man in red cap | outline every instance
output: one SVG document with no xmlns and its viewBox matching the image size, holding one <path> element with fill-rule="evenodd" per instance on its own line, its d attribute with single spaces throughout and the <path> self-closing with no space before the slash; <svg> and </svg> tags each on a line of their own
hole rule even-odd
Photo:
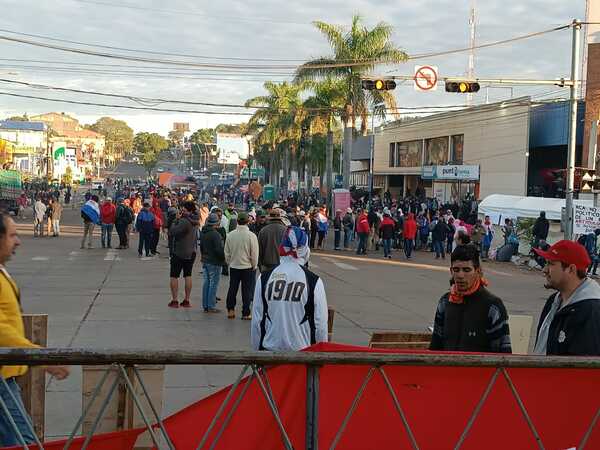
<svg viewBox="0 0 600 450">
<path fill-rule="evenodd" d="M 547 261 L 543 271 L 546 278 L 545 288 L 558 290 L 549 297 L 543 309 L 537 329 L 537 336 L 534 353 L 546 355 L 593 355 L 600 356 L 600 286 L 586 276 L 587 269 L 591 262 L 586 249 L 579 243 L 567 240 L 561 240 L 545 251 L 534 249 L 536 253 Z"/>
</svg>

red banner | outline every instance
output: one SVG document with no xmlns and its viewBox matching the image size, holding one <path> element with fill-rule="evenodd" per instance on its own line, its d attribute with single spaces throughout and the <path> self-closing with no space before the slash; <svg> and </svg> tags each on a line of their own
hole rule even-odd
<svg viewBox="0 0 600 450">
<path fill-rule="evenodd" d="M 95 435 L 86 449 L 90 450 L 131 450 L 140 434 L 145 431 L 145 428 L 138 428 L 119 432 L 107 433 Z M 47 442 L 43 444 L 45 450 L 62 450 L 67 441 L 67 439 Z M 75 437 L 71 444 L 69 450 L 81 450 L 86 438 L 85 436 Z M 29 445 L 29 449 L 36 450 L 40 447 L 36 445 Z M 15 446 L 8 449 L 22 449 L 22 446 Z"/>
<path fill-rule="evenodd" d="M 436 450 L 455 448 L 497 369 L 491 368 L 465 367 L 388 366 L 384 368 L 407 420 L 408 426 L 419 448 Z M 568 449 L 579 445 L 600 406 L 600 375 L 598 370 L 568 369 L 507 369 L 507 373 L 544 447 L 550 449 Z M 506 377 L 499 371 L 490 392 L 464 438 L 462 449 L 476 449 L 537 448 L 536 437 L 523 413 Z M 375 370 L 338 444 L 339 449 L 395 448 L 411 448 L 409 436 L 380 373 Z M 253 381 L 216 445 L 217 449 L 282 449 L 281 434 L 257 381 Z M 332 366 L 320 368 L 319 447 L 329 448 L 370 368 L 366 366 Z M 306 369 L 301 366 L 284 366 L 268 369 L 268 377 L 283 424 L 294 448 L 305 448 L 305 414 Z M 226 388 L 168 418 L 165 424 L 177 449 L 195 449 L 230 389 Z M 399 352 L 392 350 L 377 350 L 334 344 L 319 344 L 306 351 Z M 237 397 L 235 394 L 209 436 L 207 448 L 213 441 Z M 586 448 L 600 448 L 600 423 L 598 423 L 588 440 Z M 245 379 L 237 389 L 238 394 L 244 385 Z"/>
</svg>

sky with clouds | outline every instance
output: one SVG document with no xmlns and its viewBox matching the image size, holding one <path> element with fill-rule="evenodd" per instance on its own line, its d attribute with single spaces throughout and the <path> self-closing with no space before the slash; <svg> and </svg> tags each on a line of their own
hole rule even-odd
<svg viewBox="0 0 600 450">
<path fill-rule="evenodd" d="M 73 48 L 147 58 L 222 64 L 293 65 L 305 60 L 330 54 L 328 43 L 310 22 L 320 20 L 341 25 L 349 25 L 353 14 L 360 14 L 369 28 L 382 20 L 394 26 L 393 42 L 411 55 L 468 47 L 470 3 L 476 4 L 477 44 L 500 40 L 569 23 L 574 18 L 585 19 L 585 0 L 422 0 L 418 1 L 378 0 L 312 0 L 294 1 L 272 0 L 225 0 L 218 2 L 135 0 L 0 0 L 0 35 Z M 292 69 L 258 69 L 247 71 L 161 65 L 84 55 L 0 40 L 0 78 L 69 88 L 140 97 L 173 99 L 199 102 L 241 104 L 248 98 L 263 94 L 262 84 L 267 80 L 291 79 Z M 506 45 L 476 51 L 475 72 L 478 77 L 496 78 L 501 77 L 551 79 L 570 76 L 571 31 L 565 30 Z M 70 104 L 0 95 L 0 118 L 16 114 L 61 111 L 74 115 L 86 124 L 106 115 L 125 120 L 137 131 L 153 131 L 166 134 L 174 122 L 189 122 L 191 129 L 243 121 L 245 116 L 155 112 Z M 47 90 L 0 82 L 0 93 L 109 104 L 212 111 L 234 111 L 230 108 L 161 104 Z M 394 91 L 398 104 L 404 106 L 426 106 L 464 103 L 464 97 L 445 93 L 442 88 L 433 93 L 416 93 L 411 82 L 404 82 Z M 467 72 L 468 53 L 459 53 L 418 61 L 439 67 L 440 76 L 460 76 Z M 549 86 L 528 86 L 514 90 L 513 95 L 533 95 L 540 99 L 567 95 L 567 90 Z M 413 74 L 415 61 L 394 67 L 381 67 L 377 73 L 389 72 L 404 75 Z M 489 89 L 489 101 L 510 98 L 511 92 L 507 89 Z M 51 38 L 119 48 L 90 47 L 46 38 Z M 485 102 L 485 89 L 475 96 L 475 103 Z M 45 38 L 18 35 L 13 32 L 39 35 Z"/>
</svg>

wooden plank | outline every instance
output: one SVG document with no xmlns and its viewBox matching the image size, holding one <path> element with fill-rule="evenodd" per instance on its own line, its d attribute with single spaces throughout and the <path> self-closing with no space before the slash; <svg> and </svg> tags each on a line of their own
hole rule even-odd
<svg viewBox="0 0 600 450">
<path fill-rule="evenodd" d="M 331 308 L 333 307 L 328 307 L 328 341 L 331 342 L 333 338 L 333 330 L 335 314 L 335 309 Z"/>
<path fill-rule="evenodd" d="M 23 402 L 26 409 L 32 419 L 35 431 L 40 440 L 44 441 L 45 429 L 45 370 L 40 367 L 31 367 L 24 376 L 18 378 L 18 383 L 21 388 Z M 23 314 L 23 320 L 25 337 L 34 343 L 44 347 L 47 345 L 47 334 L 48 316 L 45 314 Z"/>
<path fill-rule="evenodd" d="M 370 346 L 375 343 L 380 343 L 387 342 L 391 343 L 414 342 L 431 342 L 431 333 L 415 332 L 383 331 L 385 332 L 374 332 L 371 338 L 370 342 Z"/>
<path fill-rule="evenodd" d="M 143 420 L 134 403 L 132 396 L 127 390 L 124 380 L 120 380 L 118 389 L 113 396 L 95 433 L 101 433 L 117 431 L 145 426 Z M 164 365 L 147 365 L 145 366 L 137 366 L 152 401 L 159 414 L 162 413 L 163 405 Z M 89 402 L 91 394 L 105 371 L 110 366 L 83 366 L 82 395 L 82 407 L 85 408 Z M 84 434 L 89 431 L 99 411 L 102 401 L 106 396 L 118 373 L 118 369 L 113 369 L 106 381 L 104 386 L 83 423 L 82 430 Z M 133 372 L 133 368 L 130 366 L 125 368 L 129 378 L 147 416 L 151 422 L 155 422 L 152 412 L 145 398 L 141 387 Z M 135 446 L 135 449 L 152 448 L 152 442 L 149 434 L 145 432 L 140 435 Z"/>
<path fill-rule="evenodd" d="M 563 368 L 600 369 L 600 357 L 577 356 L 573 357 L 563 356 L 480 354 L 475 353 L 456 355 L 426 353 L 420 354 L 382 354 L 359 352 L 279 352 L 253 351 L 161 350 L 60 348 L 40 349 L 0 348 L 0 365 L 18 364 L 37 365 L 59 365 L 64 364 L 88 366 L 100 364 L 131 364 L 220 365 L 244 365 L 248 364 L 267 365 L 295 364 L 300 365 L 321 365 L 325 364 L 348 365 L 387 365 L 424 366 L 480 367 Z"/>
</svg>

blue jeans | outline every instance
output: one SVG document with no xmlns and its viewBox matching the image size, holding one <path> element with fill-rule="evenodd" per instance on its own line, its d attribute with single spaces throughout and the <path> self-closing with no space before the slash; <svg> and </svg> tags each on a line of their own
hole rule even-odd
<svg viewBox="0 0 600 450">
<path fill-rule="evenodd" d="M 391 254 L 391 250 L 392 240 L 390 239 L 383 239 L 383 243 L 384 257 L 390 256 Z"/>
<path fill-rule="evenodd" d="M 357 249 L 357 254 L 366 254 L 367 241 L 369 234 L 367 233 L 358 233 L 358 237 L 359 241 Z"/>
<path fill-rule="evenodd" d="M 349 247 L 349 243 L 351 239 L 352 235 L 352 230 L 345 230 L 344 233 L 344 249 L 348 249 Z"/>
<path fill-rule="evenodd" d="M 222 270 L 221 266 L 204 263 L 203 266 L 203 277 L 202 300 L 204 309 L 208 309 L 215 308 L 216 300 L 216 295 Z"/>
<path fill-rule="evenodd" d="M 339 230 L 334 230 L 334 249 L 337 250 L 340 248 L 341 236 L 341 231 Z"/>
<path fill-rule="evenodd" d="M 439 258 L 441 255 L 444 259 L 445 257 L 445 247 L 443 242 L 438 240 L 434 240 L 432 241 L 433 249 L 436 254 L 436 258 Z"/>
<path fill-rule="evenodd" d="M 102 247 L 111 247 L 111 241 L 113 228 L 113 224 L 101 224 L 101 241 Z"/>
<path fill-rule="evenodd" d="M 15 402 L 12 397 L 17 401 L 23 411 L 25 411 L 21 396 L 21 390 L 14 378 L 10 378 L 6 380 L 10 393 L 6 389 L 3 383 L 0 383 L 0 396 L 5 403 L 14 421 L 27 445 L 36 442 L 30 426 L 31 422 L 30 416 L 23 417 L 18 406 Z M 0 446 L 15 446 L 20 444 L 14 429 L 2 410 L 0 410 Z"/>
</svg>

